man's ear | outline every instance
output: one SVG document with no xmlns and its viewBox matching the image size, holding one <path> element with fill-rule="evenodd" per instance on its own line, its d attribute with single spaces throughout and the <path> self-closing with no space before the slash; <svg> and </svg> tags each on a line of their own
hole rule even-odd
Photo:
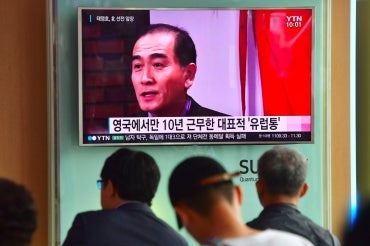
<svg viewBox="0 0 370 246">
<path fill-rule="evenodd" d="M 236 187 L 235 185 L 235 193 L 237 200 L 238 204 L 241 205 L 243 200 L 243 192 L 241 186 L 237 185 Z"/>
<path fill-rule="evenodd" d="M 261 181 L 259 180 L 257 180 L 255 184 L 256 186 L 257 193 L 258 195 L 262 195 L 264 191 L 263 190 L 263 185 Z"/>
<path fill-rule="evenodd" d="M 197 69 L 197 65 L 194 63 L 190 63 L 183 69 L 185 69 L 184 73 L 185 79 L 185 89 L 189 89 L 193 84 L 193 83 Z"/>
<path fill-rule="evenodd" d="M 112 180 L 107 180 L 105 186 L 106 191 L 108 195 L 112 197 L 116 195 L 117 193 L 115 188 L 114 187 L 112 182 L 110 181 Z"/>
<path fill-rule="evenodd" d="M 308 189 L 309 188 L 307 183 L 306 182 L 302 185 L 299 196 L 300 198 L 304 196 L 306 193 Z"/>
<path fill-rule="evenodd" d="M 187 227 L 189 220 L 189 216 L 187 212 L 186 212 L 187 210 L 184 205 L 179 204 L 181 205 L 178 205 L 174 206 L 174 209 L 176 213 L 179 217 L 181 220 L 183 226 L 186 227 Z"/>
</svg>

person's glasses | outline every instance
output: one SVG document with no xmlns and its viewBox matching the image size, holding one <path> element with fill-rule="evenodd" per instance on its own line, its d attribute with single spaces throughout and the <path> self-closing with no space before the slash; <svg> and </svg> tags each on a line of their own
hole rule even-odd
<svg viewBox="0 0 370 246">
<path fill-rule="evenodd" d="M 103 184 L 103 180 L 99 179 L 98 181 L 97 179 L 97 187 L 100 191 L 102 188 Z"/>
</svg>

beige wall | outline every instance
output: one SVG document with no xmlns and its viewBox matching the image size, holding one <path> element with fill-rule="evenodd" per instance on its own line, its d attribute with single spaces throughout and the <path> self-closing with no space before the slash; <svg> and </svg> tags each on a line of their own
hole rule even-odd
<svg viewBox="0 0 370 246">
<path fill-rule="evenodd" d="M 47 135 L 46 64 L 46 27 L 45 0 L 28 1 L 24 0 L 12 0 L 1 3 L 0 12 L 0 123 L 0 176 L 10 178 L 27 186 L 33 192 L 39 214 L 39 227 L 34 236 L 34 245 L 40 246 L 47 245 L 47 212 L 48 188 L 47 155 Z"/>
<path fill-rule="evenodd" d="M 24 1 L 20 0 L 13 0 L 6 3 L 6 7 L 0 8 L 0 25 L 2 32 L 0 40 L 0 118 L 1 125 L 0 132 L 0 176 L 6 176 L 26 185 L 34 194 L 39 212 L 39 227 L 35 235 L 33 245 L 41 246 L 47 245 L 48 221 L 47 215 L 48 203 L 47 106 L 47 82 L 46 75 L 47 71 L 46 56 L 46 5 L 45 0 Z M 350 160 L 349 127 L 349 92 L 349 0 L 334 0 L 332 4 L 332 32 L 331 57 L 332 69 L 328 72 L 332 79 L 330 92 L 332 105 L 331 114 L 331 144 L 327 151 L 333 165 L 332 170 L 332 225 L 334 233 L 340 236 L 346 219 L 343 215 L 347 213 L 349 194 L 349 166 Z"/>
<path fill-rule="evenodd" d="M 332 227 L 335 234 L 341 237 L 344 225 L 347 219 L 349 201 L 350 187 L 350 136 L 349 111 L 350 103 L 349 99 L 350 85 L 349 63 L 350 41 L 349 32 L 350 18 L 349 14 L 350 8 L 350 0 L 332 0 L 332 12 L 331 53 L 331 62 L 332 66 L 329 72 L 331 77 L 331 87 L 329 92 L 331 95 L 331 140 L 329 152 L 330 152 L 332 165 L 332 171 L 331 175 L 332 179 Z"/>
</svg>

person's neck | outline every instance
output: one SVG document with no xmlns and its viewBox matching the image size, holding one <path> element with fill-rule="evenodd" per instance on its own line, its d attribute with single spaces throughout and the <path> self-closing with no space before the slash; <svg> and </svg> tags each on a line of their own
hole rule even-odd
<svg viewBox="0 0 370 246">
<path fill-rule="evenodd" d="M 123 199 L 118 197 L 113 197 L 108 205 L 107 205 L 102 209 L 115 209 L 117 208 L 126 202 L 127 201 Z"/>
<path fill-rule="evenodd" d="M 170 106 L 159 111 L 154 112 L 150 112 L 151 115 L 155 117 L 174 117 L 185 116 L 181 114 L 186 114 L 187 112 L 186 105 L 187 107 L 188 98 L 186 94 L 184 98 L 178 98 L 178 100 L 172 104 Z"/>
<path fill-rule="evenodd" d="M 298 207 L 299 197 L 294 196 L 280 195 L 272 195 L 265 198 L 264 197 L 263 206 L 266 207 L 275 204 L 290 204 Z"/>
<path fill-rule="evenodd" d="M 239 214 L 231 208 L 229 204 L 220 204 L 215 206 L 213 210 L 212 214 L 206 224 L 208 224 L 206 234 L 203 239 L 205 241 L 213 239 L 224 239 L 244 237 L 252 235 L 259 232 L 259 231 L 251 228 L 247 226 L 243 223 Z"/>
</svg>

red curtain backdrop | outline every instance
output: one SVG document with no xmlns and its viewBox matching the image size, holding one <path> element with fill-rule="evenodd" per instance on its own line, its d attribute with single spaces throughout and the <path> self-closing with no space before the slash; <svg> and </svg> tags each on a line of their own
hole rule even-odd
<svg viewBox="0 0 370 246">
<path fill-rule="evenodd" d="M 239 60 L 240 76 L 241 94 L 241 98 L 242 112 L 243 116 L 245 115 L 246 105 L 245 95 L 246 93 L 246 59 L 247 59 L 246 55 L 247 35 L 247 10 L 242 10 L 240 11 L 239 22 Z"/>
<path fill-rule="evenodd" d="M 258 53 L 261 81 L 264 115 L 271 116 L 311 115 L 312 47 L 312 9 L 290 9 L 278 10 L 253 10 L 254 32 Z M 243 93 L 245 87 L 245 70 L 245 43 L 243 39 L 246 32 L 245 17 L 246 13 L 244 10 L 240 12 L 240 17 L 239 50 L 241 88 Z M 244 97 L 242 92 L 242 103 L 243 113 L 245 108 Z"/>
</svg>

